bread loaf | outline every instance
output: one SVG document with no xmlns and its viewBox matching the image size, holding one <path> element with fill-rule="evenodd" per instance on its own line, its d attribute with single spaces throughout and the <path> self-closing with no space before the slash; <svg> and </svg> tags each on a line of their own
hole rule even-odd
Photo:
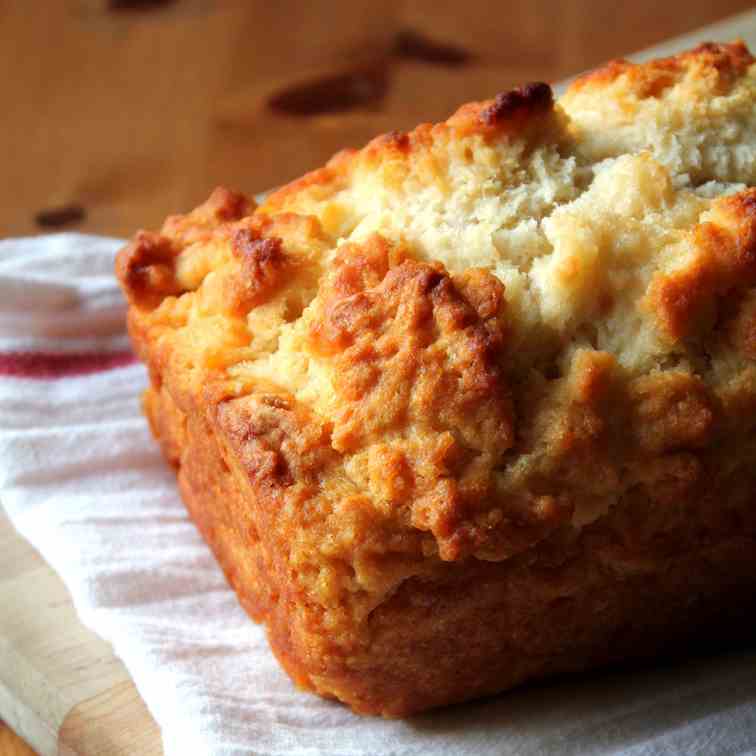
<svg viewBox="0 0 756 756">
<path fill-rule="evenodd" d="M 176 475 L 186 505 L 250 616 L 267 624 L 271 647 L 297 684 L 369 714 L 397 716 L 497 692 L 527 680 L 669 651 L 684 641 L 736 635 L 756 611 L 756 64 L 743 43 L 707 44 L 679 56 L 638 65 L 618 60 L 576 81 L 557 103 L 547 84 L 533 84 L 459 109 L 448 121 L 378 138 L 275 192 L 261 206 L 224 188 L 188 215 L 169 217 L 160 233 L 140 232 L 118 258 L 118 274 L 130 303 L 129 332 L 152 377 L 143 407 Z"/>
</svg>

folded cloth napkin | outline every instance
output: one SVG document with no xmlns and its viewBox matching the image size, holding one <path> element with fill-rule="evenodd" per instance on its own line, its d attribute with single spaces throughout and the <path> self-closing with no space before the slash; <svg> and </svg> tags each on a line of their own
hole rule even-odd
<svg viewBox="0 0 756 756">
<path fill-rule="evenodd" d="M 756 652 L 745 650 L 634 673 L 607 673 L 532 687 L 483 702 L 448 709 L 403 721 L 386 721 L 355 716 L 342 706 L 296 690 L 270 654 L 263 629 L 248 619 L 183 509 L 171 471 L 165 467 L 139 410 L 139 396 L 146 383 L 145 371 L 131 356 L 124 329 L 124 305 L 111 273 L 120 240 L 67 234 L 0 242 L 0 498 L 12 522 L 60 575 L 70 590 L 82 621 L 114 645 L 161 729 L 166 754 L 408 755 L 486 754 L 717 754 L 756 753 Z"/>
</svg>

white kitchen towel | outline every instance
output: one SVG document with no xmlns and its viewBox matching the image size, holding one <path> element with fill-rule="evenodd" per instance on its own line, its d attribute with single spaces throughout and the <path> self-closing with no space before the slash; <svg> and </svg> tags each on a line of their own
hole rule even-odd
<svg viewBox="0 0 756 756">
<path fill-rule="evenodd" d="M 254 754 L 384 756 L 579 754 L 651 754 L 672 753 L 710 755 L 756 753 L 756 652 L 745 650 L 634 673 L 607 673 L 532 687 L 482 702 L 451 708 L 400 722 L 357 717 L 341 706 L 296 690 L 271 656 L 263 630 L 244 615 L 211 555 L 187 517 L 170 471 L 165 467 L 139 410 L 139 395 L 146 383 L 145 370 L 132 359 L 124 331 L 124 307 L 111 271 L 120 240 L 67 234 L 0 242 L 0 498 L 13 524 L 42 554 L 68 585 L 82 621 L 113 644 L 162 730 L 167 755 Z"/>
</svg>

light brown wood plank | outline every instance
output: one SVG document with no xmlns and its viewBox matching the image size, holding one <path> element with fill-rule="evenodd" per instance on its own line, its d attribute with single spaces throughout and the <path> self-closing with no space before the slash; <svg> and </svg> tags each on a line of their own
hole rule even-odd
<svg viewBox="0 0 756 756">
<path fill-rule="evenodd" d="M 58 741 L 61 756 L 83 756 L 91 754 L 107 754 L 111 756 L 130 756 L 135 753 L 144 756 L 159 756 L 162 752 L 160 731 L 130 682 L 123 682 L 101 694 L 79 704 L 67 715 L 61 727 Z"/>
<path fill-rule="evenodd" d="M 123 664 L 114 656 L 110 645 L 80 624 L 68 593 L 60 579 L 29 544 L 17 534 L 4 514 L 0 512 L 0 605 L 7 609 L 0 614 L 0 714 L 14 730 L 45 756 L 58 752 L 58 732 L 66 733 L 66 747 L 78 756 L 103 755 L 126 753 L 124 744 L 136 742 L 143 753 L 161 753 L 160 732 L 138 694 Z M 90 716 L 91 727 L 84 726 Z"/>
</svg>

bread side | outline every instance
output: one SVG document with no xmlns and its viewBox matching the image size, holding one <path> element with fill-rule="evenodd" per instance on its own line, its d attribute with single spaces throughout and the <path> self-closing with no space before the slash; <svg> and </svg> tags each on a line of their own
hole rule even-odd
<svg viewBox="0 0 756 756">
<path fill-rule="evenodd" d="M 119 257 L 119 275 L 130 302 L 129 329 L 153 381 L 144 406 L 167 456 L 177 467 L 183 498 L 247 609 L 268 625 L 272 646 L 296 681 L 368 713 L 399 715 L 511 687 L 522 680 L 654 651 L 716 615 L 741 618 L 753 611 L 756 577 L 754 284 L 756 280 L 756 68 L 747 49 L 737 44 L 705 46 L 676 58 L 638 66 L 617 62 L 575 84 L 558 105 L 545 85 L 535 85 L 460 109 L 448 122 L 379 138 L 279 191 L 256 210 L 244 197 L 221 189 L 192 214 L 169 219 L 160 234 L 141 233 Z"/>
</svg>

